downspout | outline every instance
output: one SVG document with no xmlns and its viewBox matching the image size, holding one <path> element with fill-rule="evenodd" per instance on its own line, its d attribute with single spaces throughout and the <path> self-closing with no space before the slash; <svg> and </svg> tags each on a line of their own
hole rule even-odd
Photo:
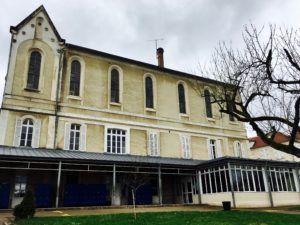
<svg viewBox="0 0 300 225">
<path fill-rule="evenodd" d="M 57 80 L 56 89 L 55 109 L 55 114 L 54 112 L 55 118 L 54 136 L 54 149 L 58 148 L 57 147 L 57 138 L 58 124 L 59 118 L 58 114 L 59 108 L 61 85 L 62 70 L 63 66 L 63 60 L 65 48 L 62 48 L 58 50 L 59 55 L 60 53 L 59 60 L 59 64 Z"/>
</svg>

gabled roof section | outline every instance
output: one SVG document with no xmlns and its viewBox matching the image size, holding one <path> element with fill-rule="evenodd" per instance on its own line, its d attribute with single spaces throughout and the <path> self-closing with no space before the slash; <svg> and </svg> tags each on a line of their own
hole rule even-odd
<svg viewBox="0 0 300 225">
<path fill-rule="evenodd" d="M 53 30 L 53 31 L 57 37 L 59 41 L 65 43 L 65 39 L 61 38 L 61 37 L 48 14 L 44 6 L 42 5 L 40 6 L 28 16 L 23 20 L 16 26 L 11 26 L 10 28 L 10 32 L 15 31 L 17 31 L 26 24 L 39 13 L 42 12 L 44 13 L 46 17 L 49 22 L 50 25 Z"/>
<path fill-rule="evenodd" d="M 257 136 L 257 137 L 248 138 L 250 139 L 248 140 L 254 144 L 252 146 L 251 149 L 255 149 L 263 147 L 268 146 L 261 138 Z M 279 132 L 275 134 L 274 141 L 277 143 L 281 143 L 288 142 L 290 137 Z"/>
</svg>

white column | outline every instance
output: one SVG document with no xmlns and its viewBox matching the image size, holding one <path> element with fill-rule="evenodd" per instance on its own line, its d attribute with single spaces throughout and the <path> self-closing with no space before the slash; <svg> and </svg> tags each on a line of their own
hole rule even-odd
<svg viewBox="0 0 300 225">
<path fill-rule="evenodd" d="M 236 208 L 236 202 L 234 189 L 233 185 L 233 181 L 232 176 L 230 163 L 229 162 L 227 166 L 228 166 L 229 177 L 231 190 L 232 197 L 233 207 L 234 208 Z"/>
<path fill-rule="evenodd" d="M 158 188 L 159 200 L 159 204 L 161 205 L 163 204 L 162 199 L 162 187 L 161 172 L 161 168 L 159 165 L 158 170 Z"/>
<path fill-rule="evenodd" d="M 61 164 L 62 164 L 60 160 L 59 165 L 58 171 L 57 182 L 56 197 L 55 207 L 58 208 L 59 204 L 59 194 L 60 190 L 61 174 Z"/>
</svg>

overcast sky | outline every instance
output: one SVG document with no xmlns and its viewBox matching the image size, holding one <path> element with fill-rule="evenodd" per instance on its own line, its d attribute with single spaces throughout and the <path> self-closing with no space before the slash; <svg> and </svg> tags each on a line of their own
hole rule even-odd
<svg viewBox="0 0 300 225">
<path fill-rule="evenodd" d="M 138 0 L 53 0 L 49 1 L 33 0 L 1 0 L 0 16 L 0 102 L 1 102 L 6 72 L 10 41 L 9 26 L 16 25 L 43 3 L 59 33 L 67 42 L 149 63 L 156 64 L 155 43 L 148 40 L 163 38 L 159 45 L 165 49 L 165 67 L 187 72 L 196 71 L 199 62 L 203 64 L 208 61 L 211 54 L 220 41 L 232 42 L 233 46 L 238 48 L 242 42 L 241 33 L 245 24 L 252 23 L 259 26 L 275 23 L 282 26 L 300 28 L 300 0 Z"/>
</svg>

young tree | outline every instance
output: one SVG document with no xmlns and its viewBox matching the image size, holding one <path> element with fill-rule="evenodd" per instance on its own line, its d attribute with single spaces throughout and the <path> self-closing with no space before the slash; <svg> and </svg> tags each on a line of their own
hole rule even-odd
<svg viewBox="0 0 300 225">
<path fill-rule="evenodd" d="M 136 193 L 139 188 L 146 184 L 150 181 L 150 178 L 148 174 L 140 173 L 130 173 L 126 175 L 125 174 L 123 181 L 124 184 L 130 189 L 132 198 L 133 208 L 134 217 L 135 219 L 137 218 L 136 211 Z"/>
<path fill-rule="evenodd" d="M 223 82 L 218 85 L 211 97 L 211 101 L 219 106 L 220 112 L 230 115 L 236 120 L 249 123 L 257 134 L 265 143 L 278 150 L 300 157 L 300 148 L 295 145 L 297 136 L 300 130 L 299 124 L 300 96 L 300 42 L 298 30 L 280 28 L 270 25 L 269 29 L 257 29 L 254 25 L 246 26 L 243 34 L 244 48 L 239 50 L 235 50 L 229 45 L 222 43 L 216 48 L 212 58 L 211 64 L 200 71 L 204 75 L 211 75 L 219 81 Z M 290 137 L 287 145 L 275 142 L 274 137 L 277 132 L 282 132 Z M 193 82 L 193 87 L 200 92 L 201 83 Z"/>
</svg>

